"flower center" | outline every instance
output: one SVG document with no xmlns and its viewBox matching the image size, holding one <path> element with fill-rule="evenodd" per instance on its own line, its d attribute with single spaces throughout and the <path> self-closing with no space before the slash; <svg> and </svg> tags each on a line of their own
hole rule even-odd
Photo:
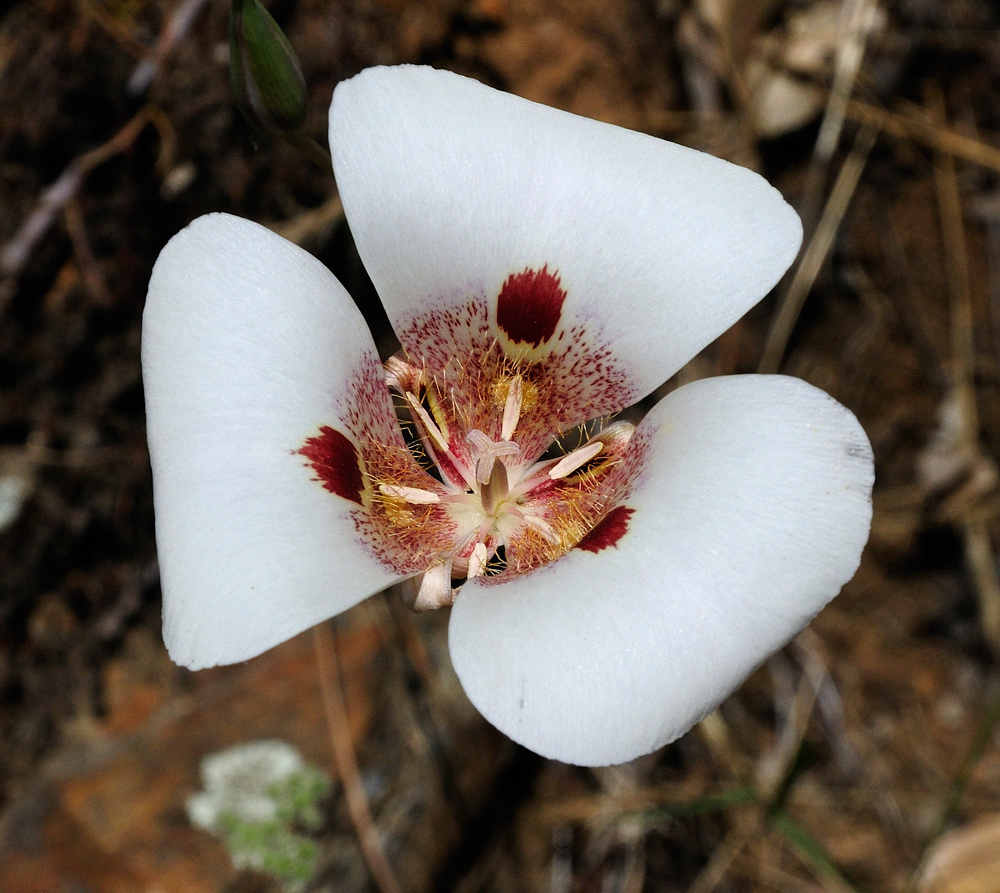
<svg viewBox="0 0 1000 893">
<path fill-rule="evenodd" d="M 586 423 L 637 399 L 609 349 L 582 325 L 571 325 L 561 316 L 565 294 L 556 274 L 544 268 L 510 276 L 493 310 L 481 299 L 416 318 L 399 335 L 412 354 L 401 351 L 384 364 L 360 370 L 346 401 L 345 423 L 350 437 L 325 427 L 301 449 L 325 489 L 356 504 L 350 509 L 361 539 L 394 572 L 414 579 L 414 607 L 419 610 L 450 604 L 464 581 L 477 578 L 494 585 L 546 565 L 578 545 L 592 551 L 614 545 L 626 529 L 629 514 L 619 509 L 641 466 L 646 447 L 632 438 L 634 426 L 621 421 L 603 427 Z M 382 411 L 386 383 L 397 398 L 401 424 Z M 601 533 L 604 519 L 615 522 Z"/>
<path fill-rule="evenodd" d="M 455 380 L 447 376 L 436 383 L 401 354 L 387 362 L 387 379 L 409 410 L 414 450 L 428 472 L 424 487 L 401 484 L 369 468 L 385 507 L 385 517 L 399 528 L 408 524 L 399 502 L 415 511 L 433 505 L 436 512 L 423 515 L 422 526 L 431 539 L 441 539 L 443 547 L 423 576 L 413 604 L 419 611 L 452 603 L 457 582 L 483 576 L 499 578 L 525 572 L 563 555 L 591 530 L 613 506 L 622 488 L 622 475 L 614 473 L 635 429 L 629 423 L 615 423 L 574 449 L 553 458 L 526 454 L 519 442 L 522 422 L 529 428 L 530 415 L 540 410 L 538 388 L 531 379 L 531 367 L 506 360 L 452 369 Z M 477 376 L 475 392 L 494 396 L 473 408 L 457 405 L 451 395 L 470 390 L 462 376 Z"/>
</svg>

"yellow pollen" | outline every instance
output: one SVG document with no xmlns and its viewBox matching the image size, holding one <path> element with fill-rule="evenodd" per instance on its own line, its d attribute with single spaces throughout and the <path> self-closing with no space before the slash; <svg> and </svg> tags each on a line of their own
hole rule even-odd
<svg viewBox="0 0 1000 893">
<path fill-rule="evenodd" d="M 520 402 L 520 413 L 522 414 L 531 410 L 538 404 L 539 397 L 537 384 L 516 373 L 511 375 L 502 375 L 493 382 L 490 395 L 494 406 L 500 409 L 506 408 L 514 379 L 520 380 L 521 397 Z"/>
</svg>

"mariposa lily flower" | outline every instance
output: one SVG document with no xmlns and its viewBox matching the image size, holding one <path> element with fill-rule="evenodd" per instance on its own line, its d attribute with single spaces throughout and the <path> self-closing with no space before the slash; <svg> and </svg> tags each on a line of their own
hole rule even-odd
<svg viewBox="0 0 1000 893">
<path fill-rule="evenodd" d="M 637 424 L 596 422 L 637 403 L 765 295 L 794 258 L 802 236 L 798 217 L 775 190 L 752 172 L 689 149 L 505 95 L 457 75 L 419 67 L 373 68 L 336 87 L 330 118 L 330 148 L 348 222 L 403 349 L 383 366 L 359 312 L 336 279 L 313 257 L 254 223 L 221 214 L 198 219 L 167 245 L 154 268 L 144 319 L 143 359 L 167 645 L 174 660 L 193 669 L 247 659 L 395 583 L 409 579 L 416 608 L 451 604 L 449 641 L 454 667 L 473 704 L 508 736 L 543 755 L 589 766 L 627 761 L 673 740 L 721 702 L 761 660 L 796 634 L 855 572 L 868 533 L 873 466 L 870 445 L 853 415 L 820 390 L 792 377 L 749 375 L 702 380 L 674 390 Z"/>
</svg>

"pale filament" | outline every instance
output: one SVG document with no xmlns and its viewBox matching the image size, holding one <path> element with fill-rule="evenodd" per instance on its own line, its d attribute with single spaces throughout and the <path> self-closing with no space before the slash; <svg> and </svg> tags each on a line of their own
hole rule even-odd
<svg viewBox="0 0 1000 893">
<path fill-rule="evenodd" d="M 523 514 L 522 516 L 525 523 L 537 530 L 548 543 L 552 544 L 556 544 L 560 541 L 558 535 L 549 523 L 537 515 L 531 514 Z"/>
</svg>

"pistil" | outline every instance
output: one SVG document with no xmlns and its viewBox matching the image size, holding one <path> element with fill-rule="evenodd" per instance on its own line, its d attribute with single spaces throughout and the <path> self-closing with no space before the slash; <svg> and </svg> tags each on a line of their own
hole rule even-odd
<svg viewBox="0 0 1000 893">
<path fill-rule="evenodd" d="M 506 500 L 509 490 L 508 477 L 506 467 L 502 461 L 494 461 L 492 470 L 489 480 L 480 490 L 480 497 L 484 513 L 487 518 L 495 517 L 498 507 Z"/>
<path fill-rule="evenodd" d="M 496 464 L 504 464 L 506 459 L 514 459 L 519 455 L 520 450 L 517 444 L 508 440 L 494 442 L 481 430 L 475 429 L 470 431 L 466 438 L 470 448 L 475 468 L 476 480 L 481 484 L 486 484 L 490 482 Z"/>
</svg>

